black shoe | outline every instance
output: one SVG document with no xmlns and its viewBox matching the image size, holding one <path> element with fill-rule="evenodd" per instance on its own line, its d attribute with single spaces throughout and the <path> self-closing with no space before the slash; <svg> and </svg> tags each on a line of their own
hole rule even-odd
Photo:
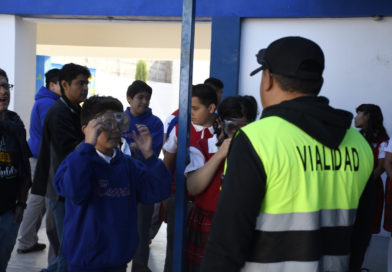
<svg viewBox="0 0 392 272">
<path fill-rule="evenodd" d="M 38 251 L 41 251 L 45 249 L 46 248 L 46 244 L 36 243 L 35 245 L 29 248 L 25 249 L 17 249 L 17 253 L 22 254 Z"/>
</svg>

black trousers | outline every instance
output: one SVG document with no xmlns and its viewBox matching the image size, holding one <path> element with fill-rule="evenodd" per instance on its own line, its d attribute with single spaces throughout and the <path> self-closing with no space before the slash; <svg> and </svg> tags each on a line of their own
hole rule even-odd
<svg viewBox="0 0 392 272">
<path fill-rule="evenodd" d="M 139 236 L 139 244 L 136 252 L 134 257 L 132 261 L 132 272 L 152 272 L 148 267 L 149 252 L 150 250 L 149 246 L 150 242 L 150 228 L 152 220 L 152 216 L 154 211 L 154 204 L 142 205 L 144 204 L 138 204 L 138 225 L 137 225 Z"/>
</svg>

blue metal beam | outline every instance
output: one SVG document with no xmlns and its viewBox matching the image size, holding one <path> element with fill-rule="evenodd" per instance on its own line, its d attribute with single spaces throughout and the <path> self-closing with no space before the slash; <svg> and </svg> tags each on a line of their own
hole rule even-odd
<svg viewBox="0 0 392 272">
<path fill-rule="evenodd" d="M 283 0 L 276 1 L 264 0 L 198 0 L 196 15 L 198 17 L 230 17 L 253 18 L 274 18 L 325 17 L 329 18 L 350 17 L 368 17 L 376 15 L 392 16 L 392 1 L 388 0 Z M 45 15 L 51 18 L 82 18 L 91 19 L 104 18 L 110 16 L 128 18 L 132 19 L 133 16 L 150 17 L 176 17 L 181 18 L 182 10 L 182 0 L 176 0 L 90 0 L 13 0 L 0 0 L 0 14 L 13 14 L 25 17 L 39 17 Z"/>
<path fill-rule="evenodd" d="M 212 20 L 211 47 L 210 70 L 210 76 L 220 79 L 224 83 L 223 98 L 232 95 L 237 95 L 239 83 L 240 55 L 241 31 L 241 18 L 237 17 L 214 17 Z"/>
<path fill-rule="evenodd" d="M 179 272 L 183 271 L 184 265 L 184 254 L 186 238 L 187 204 L 188 201 L 185 183 L 184 171 L 189 159 L 188 155 L 190 131 L 190 117 L 192 90 L 193 57 L 194 49 L 195 10 L 195 0 L 183 0 L 182 27 L 181 50 L 180 88 L 179 107 L 179 121 L 178 126 L 179 130 L 178 135 L 177 161 L 176 170 L 177 170 L 175 204 L 175 230 L 173 258 L 173 272 Z"/>
</svg>

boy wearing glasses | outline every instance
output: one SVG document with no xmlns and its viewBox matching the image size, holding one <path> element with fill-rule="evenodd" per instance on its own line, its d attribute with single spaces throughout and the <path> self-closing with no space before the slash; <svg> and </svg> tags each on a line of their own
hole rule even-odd
<svg viewBox="0 0 392 272">
<path fill-rule="evenodd" d="M 161 201 L 170 195 L 172 176 L 161 161 L 156 157 L 152 148 L 152 137 L 147 126 L 136 124 L 139 135 L 133 130 L 133 138 L 144 158 L 143 163 L 123 154 L 118 148 L 123 131 L 129 129 L 129 116 L 123 110 L 121 102 L 114 98 L 93 96 L 84 102 L 81 115 L 82 129 L 85 136 L 85 141 L 78 150 L 71 153 L 63 162 L 57 172 L 54 183 L 55 188 L 60 195 L 66 198 L 65 239 L 63 250 L 64 257 L 68 263 L 70 272 L 77 271 L 126 271 L 126 267 L 133 257 L 139 241 L 137 231 L 137 203 L 149 204 Z"/>
<path fill-rule="evenodd" d="M 23 123 L 18 115 L 14 112 L 8 110 L 10 99 L 10 95 L 13 85 L 9 84 L 7 75 L 5 71 L 0 68 L 0 272 L 5 272 L 16 240 L 20 224 L 23 218 L 24 209 L 28 205 L 26 203 L 29 189 L 31 185 L 30 168 L 29 159 L 32 155 L 26 140 L 26 132 Z"/>
</svg>

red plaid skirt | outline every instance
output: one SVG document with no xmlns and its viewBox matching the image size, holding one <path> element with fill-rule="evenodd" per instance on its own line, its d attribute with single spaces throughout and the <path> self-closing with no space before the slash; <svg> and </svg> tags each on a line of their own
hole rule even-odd
<svg viewBox="0 0 392 272">
<path fill-rule="evenodd" d="M 380 232 L 381 230 L 381 226 L 382 216 L 384 205 L 384 192 L 383 183 L 381 177 L 380 177 L 375 180 L 375 189 L 376 193 L 375 200 L 374 212 L 372 228 L 372 234 L 376 234 Z"/>
<path fill-rule="evenodd" d="M 214 212 L 200 208 L 201 207 L 194 206 L 189 213 L 187 225 L 187 236 L 185 258 L 185 272 L 196 272 L 200 271 L 201 262 L 205 251 L 206 245 L 210 236 L 210 227 Z"/>
<path fill-rule="evenodd" d="M 385 207 L 384 222 L 383 227 L 386 231 L 391 232 L 392 232 L 392 182 L 388 177 L 386 182 L 385 197 Z"/>
</svg>

